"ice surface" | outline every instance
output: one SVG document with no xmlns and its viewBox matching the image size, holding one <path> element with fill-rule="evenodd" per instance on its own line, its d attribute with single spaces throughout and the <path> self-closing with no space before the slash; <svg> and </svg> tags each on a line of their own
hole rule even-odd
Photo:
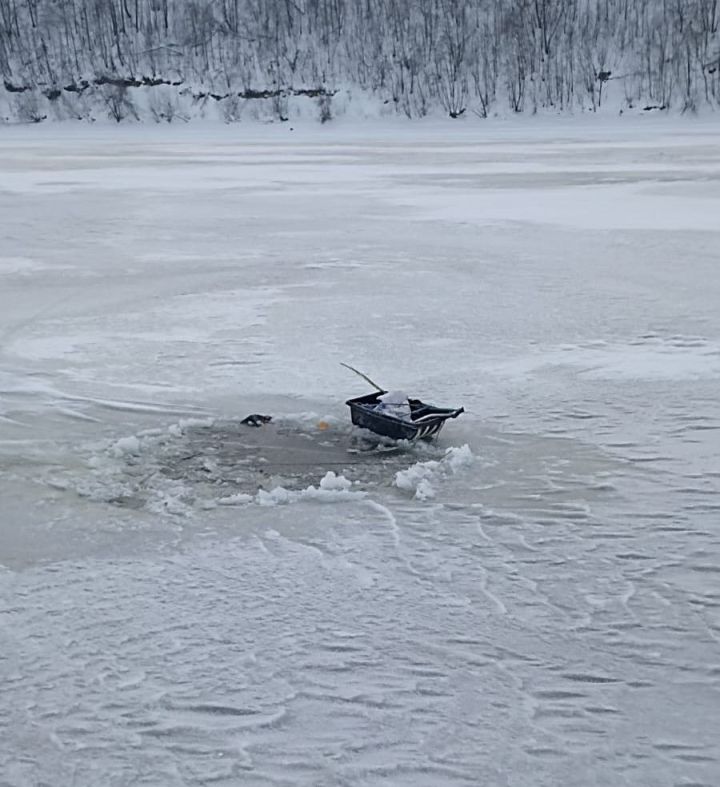
<svg viewBox="0 0 720 787">
<path fill-rule="evenodd" d="M 720 222 L 720 147 L 715 122 L 622 119 L 614 123 L 581 121 L 345 127 L 44 128 L 0 129 L 0 784 L 9 785 L 412 785 L 712 787 L 720 783 Z M 351 430 L 344 400 L 368 391 L 339 361 L 357 366 L 381 384 L 441 405 L 465 405 L 466 415 L 448 423 L 437 445 L 394 446 Z M 254 430 L 239 423 L 250 412 L 272 413 L 273 423 Z"/>
</svg>

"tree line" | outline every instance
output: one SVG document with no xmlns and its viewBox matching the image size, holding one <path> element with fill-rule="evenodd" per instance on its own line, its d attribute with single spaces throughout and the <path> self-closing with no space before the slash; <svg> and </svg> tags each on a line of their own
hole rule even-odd
<svg viewBox="0 0 720 787">
<path fill-rule="evenodd" d="M 108 101 L 127 101 L 127 88 L 155 82 L 225 102 L 231 120 L 234 106 L 258 93 L 273 99 L 279 118 L 287 111 L 285 104 L 294 91 L 311 91 L 329 115 L 332 94 L 338 89 L 357 88 L 410 117 L 420 117 L 439 108 L 455 118 L 467 112 L 485 116 L 495 111 L 598 109 L 612 96 L 615 105 L 673 108 L 685 111 L 720 104 L 720 0 L 0 0 L 0 70 L 6 90 L 27 101 L 41 93 L 49 100 L 90 89 L 105 91 Z"/>
</svg>

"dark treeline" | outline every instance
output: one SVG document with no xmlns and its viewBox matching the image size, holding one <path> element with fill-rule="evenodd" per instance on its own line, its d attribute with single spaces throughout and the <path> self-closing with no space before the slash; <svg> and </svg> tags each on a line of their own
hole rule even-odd
<svg viewBox="0 0 720 787">
<path fill-rule="evenodd" d="M 233 101 L 244 101 L 257 90 L 276 99 L 278 115 L 282 116 L 284 100 L 296 90 L 313 90 L 316 99 L 329 102 L 336 88 L 358 88 L 414 118 L 439 107 L 452 116 L 473 112 L 483 117 L 492 111 L 597 108 L 611 95 L 616 105 L 650 105 L 688 110 L 720 104 L 720 0 L 0 0 L 0 70 L 6 90 L 22 101 L 39 92 L 49 99 L 89 88 L 106 90 L 107 101 L 124 102 L 127 87 L 161 82 L 227 102 L 231 118 Z"/>
</svg>

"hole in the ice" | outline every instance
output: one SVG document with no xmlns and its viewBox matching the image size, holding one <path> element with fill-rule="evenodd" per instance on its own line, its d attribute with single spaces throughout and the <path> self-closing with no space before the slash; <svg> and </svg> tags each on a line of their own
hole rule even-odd
<svg viewBox="0 0 720 787">
<path fill-rule="evenodd" d="M 343 489 L 365 490 L 392 485 L 396 473 L 419 461 L 441 457 L 445 450 L 438 445 L 397 443 L 342 424 L 329 424 L 325 421 L 272 422 L 253 429 L 236 420 L 176 424 L 161 433 L 154 432 L 122 438 L 90 461 L 95 484 L 82 483 L 84 494 L 124 508 L 183 513 L 215 503 L 227 504 L 279 487 L 296 492 L 317 484 L 330 472 L 340 479 Z"/>
</svg>

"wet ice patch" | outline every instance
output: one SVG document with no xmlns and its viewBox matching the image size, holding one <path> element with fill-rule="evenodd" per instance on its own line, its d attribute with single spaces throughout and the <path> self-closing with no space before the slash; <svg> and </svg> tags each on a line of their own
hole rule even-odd
<svg viewBox="0 0 720 787">
<path fill-rule="evenodd" d="M 571 344 L 556 346 L 533 355 L 486 364 L 485 369 L 499 374 L 522 377 L 539 373 L 554 367 L 573 367 L 579 377 L 587 379 L 628 380 L 692 380 L 715 379 L 720 377 L 720 344 L 701 337 L 680 335 L 662 336 L 655 334 L 646 334 L 623 343 L 611 343 L 603 341 L 591 341 L 579 345 Z"/>
<path fill-rule="evenodd" d="M 426 184 L 415 183 L 404 191 L 396 188 L 391 198 L 404 206 L 413 206 L 417 218 L 481 225 L 503 222 L 517 222 L 520 215 L 523 222 L 542 226 L 550 224 L 587 230 L 677 230 L 714 231 L 718 225 L 714 202 L 708 198 L 673 194 L 670 190 L 649 189 L 644 183 L 604 184 L 594 181 L 594 175 L 586 185 L 567 185 L 567 173 L 561 186 L 551 189 L 547 188 L 548 174 L 534 173 L 542 187 L 534 188 L 530 177 L 527 187 L 520 191 L 508 187 L 465 190 L 461 188 L 439 190 L 435 182 L 430 189 Z M 502 174 L 495 176 L 497 185 L 504 185 Z M 512 177 L 512 173 L 506 171 L 503 175 Z M 490 186 L 486 174 L 485 181 Z"/>
<path fill-rule="evenodd" d="M 51 267 L 45 263 L 31 258 L 19 256 L 0 256 L 0 275 L 30 275 L 35 272 L 45 270 Z"/>
<path fill-rule="evenodd" d="M 435 497 L 437 484 L 441 482 L 446 478 L 455 474 L 472 463 L 474 459 L 472 452 L 467 444 L 460 447 L 451 447 L 447 449 L 442 459 L 419 462 L 406 469 L 396 472 L 394 482 L 396 487 L 404 491 L 412 492 L 414 497 L 419 500 L 427 500 Z"/>
<path fill-rule="evenodd" d="M 700 337 L 681 336 L 663 337 L 652 335 L 645 335 L 625 345 L 593 349 L 592 356 L 595 366 L 581 373 L 591 379 L 633 379 L 666 380 L 709 379 L 720 377 L 720 345 L 711 343 Z"/>
</svg>

